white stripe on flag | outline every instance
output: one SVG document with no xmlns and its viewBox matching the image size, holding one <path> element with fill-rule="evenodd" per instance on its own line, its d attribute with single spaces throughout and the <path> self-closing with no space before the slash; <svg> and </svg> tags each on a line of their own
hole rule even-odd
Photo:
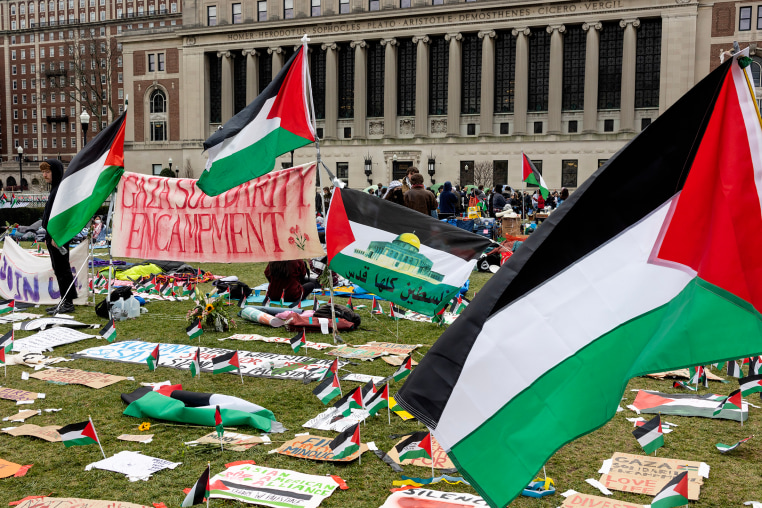
<svg viewBox="0 0 762 508">
<path fill-rule="evenodd" d="M 92 196 L 99 176 L 103 170 L 109 151 L 106 151 L 97 161 L 81 169 L 72 175 L 62 180 L 51 210 L 51 218 L 63 213 L 72 207 L 88 199 Z"/>
<path fill-rule="evenodd" d="M 754 82 L 751 72 L 751 66 L 741 70 L 740 66 L 733 65 L 731 67 L 741 110 L 743 114 L 742 117 L 745 123 L 747 136 L 754 170 L 754 179 L 756 184 L 757 194 L 760 201 L 761 208 L 762 206 L 762 132 L 759 127 L 757 108 L 755 103 L 755 99 L 752 95 L 747 85 L 747 78 L 750 82 Z M 741 74 L 746 73 L 746 78 Z M 751 126 L 748 122 L 752 122 Z"/>
<path fill-rule="evenodd" d="M 258 115 L 234 136 L 226 139 L 222 142 L 208 149 L 208 158 L 206 169 L 209 169 L 214 162 L 223 159 L 260 141 L 266 136 L 280 127 L 281 118 L 267 119 L 269 114 L 275 101 L 276 97 L 272 97 L 264 103 Z"/>
<path fill-rule="evenodd" d="M 657 428 L 650 431 L 646 434 L 636 439 L 643 448 L 653 441 L 659 438 L 662 434 Z"/>
</svg>

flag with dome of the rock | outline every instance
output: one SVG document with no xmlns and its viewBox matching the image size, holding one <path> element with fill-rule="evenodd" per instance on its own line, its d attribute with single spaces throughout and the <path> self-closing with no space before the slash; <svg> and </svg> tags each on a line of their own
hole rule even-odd
<svg viewBox="0 0 762 508">
<path fill-rule="evenodd" d="M 345 277 L 365 290 L 393 303 L 428 316 L 434 316 L 452 300 L 469 277 L 479 256 L 492 243 L 489 239 L 464 230 L 392 202 L 379 199 L 357 190 L 335 188 L 326 223 L 326 237 L 328 264 L 334 272 Z"/>
</svg>

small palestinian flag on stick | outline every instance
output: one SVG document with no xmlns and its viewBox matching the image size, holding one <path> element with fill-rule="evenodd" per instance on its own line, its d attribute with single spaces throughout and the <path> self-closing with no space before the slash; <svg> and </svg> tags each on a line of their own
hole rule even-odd
<svg viewBox="0 0 762 508">
<path fill-rule="evenodd" d="M 685 471 L 672 479 L 654 498 L 651 503 L 651 508 L 672 508 L 687 505 L 689 501 L 688 498 L 688 472 Z"/>
<path fill-rule="evenodd" d="M 313 305 L 312 303 L 313 310 L 317 310 L 319 306 L 319 302 L 317 296 L 317 294 L 314 294 L 313 297 Z"/>
<path fill-rule="evenodd" d="M 736 361 L 731 360 L 727 362 L 727 375 L 732 377 L 739 378 L 741 377 L 741 370 L 738 365 Z"/>
<path fill-rule="evenodd" d="M 354 311 L 354 308 L 351 295 L 350 295 L 347 302 L 347 306 L 349 309 Z"/>
<path fill-rule="evenodd" d="M 295 353 L 299 352 L 302 346 L 306 346 L 306 335 L 303 329 L 302 332 L 297 334 L 289 340 L 291 346 L 294 352 Z"/>
<path fill-rule="evenodd" d="M 271 301 L 269 297 L 270 296 L 266 296 L 263 302 L 262 306 L 265 307 L 270 306 L 268 305 L 272 302 Z"/>
<path fill-rule="evenodd" d="M 224 451 L 223 445 L 222 438 L 224 434 L 224 427 L 220 409 L 219 405 L 217 405 L 215 411 L 214 417 L 215 421 L 215 428 L 221 445 L 221 449 Z"/>
<path fill-rule="evenodd" d="M 681 381 L 676 380 L 675 382 L 674 380 L 673 387 L 676 388 L 682 388 L 687 389 L 691 391 L 696 391 L 696 388 L 693 387 Z"/>
<path fill-rule="evenodd" d="M 349 393 L 334 404 L 334 406 L 342 416 L 346 417 L 351 415 L 351 409 L 354 408 L 363 409 L 363 401 L 361 387 L 359 387 Z"/>
<path fill-rule="evenodd" d="M 350 456 L 360 450 L 360 427 L 358 423 L 342 432 L 332 441 L 328 445 L 333 454 L 333 459 L 336 460 L 342 459 Z"/>
<path fill-rule="evenodd" d="M 0 350 L 1 350 L 7 353 L 11 353 L 13 348 L 14 340 L 14 330 L 12 330 L 0 337 Z"/>
<path fill-rule="evenodd" d="M 378 391 L 367 401 L 366 408 L 369 412 L 371 416 L 375 416 L 379 410 L 389 406 L 389 391 L 388 384 L 386 384 L 383 389 Z"/>
<path fill-rule="evenodd" d="M 0 315 L 8 313 L 13 312 L 15 307 L 15 300 L 11 299 L 0 299 Z"/>
<path fill-rule="evenodd" d="M 412 434 L 394 447 L 398 453 L 400 462 L 401 462 L 407 459 L 424 458 L 432 458 L 431 443 L 431 437 L 430 432 L 424 431 L 420 431 Z"/>
<path fill-rule="evenodd" d="M 549 194 L 549 189 L 541 174 L 534 165 L 524 153 L 522 153 L 522 178 L 524 182 L 531 185 L 538 186 L 543 199 L 547 199 Z"/>
<path fill-rule="evenodd" d="M 750 437 L 743 439 L 736 443 L 732 445 L 726 445 L 722 443 L 718 443 L 714 446 L 723 454 L 733 450 L 739 447 L 742 443 L 746 442 L 755 436 L 750 436 Z"/>
<path fill-rule="evenodd" d="M 760 370 L 762 369 L 762 357 L 756 356 L 758 357 L 753 357 L 749 358 L 749 369 L 748 373 L 751 377 L 751 375 L 756 375 L 760 374 Z"/>
<path fill-rule="evenodd" d="M 338 376 L 338 371 L 339 367 L 338 358 L 337 358 L 333 360 L 333 361 L 326 371 L 323 372 L 322 376 L 319 380 L 323 381 L 321 380 L 325 379 L 331 372 L 334 375 Z"/>
<path fill-rule="evenodd" d="M 393 375 L 394 381 L 399 381 L 405 378 L 411 373 L 412 369 L 412 355 L 408 355 L 408 356 L 403 362 L 398 369 Z"/>
<path fill-rule="evenodd" d="M 762 392 L 762 375 L 752 375 L 739 379 L 740 388 L 743 396 L 747 396 L 753 393 Z"/>
<path fill-rule="evenodd" d="M 397 320 L 405 317 L 405 313 L 403 312 L 392 303 L 390 301 L 390 317 L 393 319 Z"/>
<path fill-rule="evenodd" d="M 729 396 L 722 400 L 713 413 L 713 417 L 718 415 L 725 410 L 730 410 L 732 411 L 737 410 L 741 410 L 741 424 L 743 427 L 743 409 L 742 394 L 740 389 L 739 389 L 732 392 Z"/>
<path fill-rule="evenodd" d="M 72 446 L 83 446 L 93 444 L 100 444 L 97 433 L 90 417 L 87 421 L 68 425 L 63 427 L 57 431 L 61 437 L 62 441 L 67 449 Z M 101 447 L 102 455 L 106 458 L 105 453 Z"/>
<path fill-rule="evenodd" d="M 209 497 L 210 493 L 209 479 L 210 473 L 210 465 L 208 462 L 208 467 L 202 474 L 198 480 L 188 493 L 181 505 L 182 508 L 188 508 L 197 504 L 201 504 Z"/>
<path fill-rule="evenodd" d="M 213 365 L 213 374 L 228 372 L 230 372 L 237 369 L 241 378 L 242 383 L 243 385 L 243 380 L 242 373 L 240 369 L 240 365 L 238 352 L 237 350 L 226 354 L 215 357 L 212 361 Z"/>
<path fill-rule="evenodd" d="M 150 371 L 155 371 L 159 364 L 160 350 L 160 346 L 158 343 L 151 354 L 147 357 L 145 361 L 147 362 Z"/>
<path fill-rule="evenodd" d="M 379 301 L 377 301 L 375 297 L 373 297 L 372 302 L 371 313 L 374 315 L 382 315 L 385 313 L 384 312 Z"/>
<path fill-rule="evenodd" d="M 107 340 L 107 342 L 112 343 L 116 339 L 117 335 L 114 320 L 110 319 L 108 323 L 105 326 L 100 332 L 100 336 Z"/>
<path fill-rule="evenodd" d="M 340 384 L 338 376 L 332 374 L 326 378 L 312 391 L 325 406 L 333 399 L 341 394 Z"/>
<path fill-rule="evenodd" d="M 659 448 L 664 446 L 664 440 L 660 417 L 658 414 L 656 417 L 646 422 L 641 426 L 634 429 L 632 433 L 636 438 L 646 454 L 650 454 L 654 452 Z"/>
<path fill-rule="evenodd" d="M 201 372 L 200 363 L 200 347 L 195 350 L 190 366 L 189 364 L 189 369 L 193 378 L 200 376 Z"/>
<path fill-rule="evenodd" d="M 203 330 L 200 319 L 196 318 L 186 329 L 186 333 L 187 333 L 190 339 L 199 338 L 203 334 Z"/>
</svg>

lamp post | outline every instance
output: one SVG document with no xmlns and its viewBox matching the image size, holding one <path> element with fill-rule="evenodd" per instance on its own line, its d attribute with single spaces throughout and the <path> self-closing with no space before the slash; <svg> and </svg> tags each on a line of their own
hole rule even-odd
<svg viewBox="0 0 762 508">
<path fill-rule="evenodd" d="M 372 158 L 369 153 L 365 158 L 364 161 L 364 172 L 366 176 L 368 184 L 372 186 Z"/>
<path fill-rule="evenodd" d="M 20 191 L 23 191 L 23 183 L 22 185 L 23 178 L 22 167 L 23 153 L 23 149 L 21 145 L 19 145 L 17 149 L 18 154 L 19 166 L 19 187 Z"/>
<path fill-rule="evenodd" d="M 432 184 L 436 183 L 434 178 L 435 172 L 436 161 L 434 157 L 430 156 L 428 160 L 428 173 L 430 177 Z"/>
<path fill-rule="evenodd" d="M 87 113 L 86 109 L 82 109 L 84 110 L 80 116 L 80 120 L 82 128 L 84 138 L 83 147 L 87 145 L 87 132 L 89 124 L 90 119 L 90 115 Z"/>
</svg>

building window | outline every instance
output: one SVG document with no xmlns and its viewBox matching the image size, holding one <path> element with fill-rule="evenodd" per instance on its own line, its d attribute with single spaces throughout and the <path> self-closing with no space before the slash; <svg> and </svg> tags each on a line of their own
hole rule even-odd
<svg viewBox="0 0 762 508">
<path fill-rule="evenodd" d="M 746 7 L 741 7 L 739 11 L 739 31 L 747 31 L 751 30 L 751 25 L 752 7 L 748 6 Z"/>
<path fill-rule="evenodd" d="M 294 0 L 284 0 L 284 19 L 293 19 L 294 15 Z"/>
<path fill-rule="evenodd" d="M 148 54 L 148 72 L 155 72 L 156 68 L 155 67 L 155 54 Z"/>
<path fill-rule="evenodd" d="M 578 131 L 578 121 L 576 120 L 570 120 L 568 123 L 568 132 L 571 133 L 577 133 Z"/>
<path fill-rule="evenodd" d="M 550 50 L 550 35 L 544 30 L 538 30 L 531 33 L 529 40 L 529 61 L 533 62 L 529 67 L 528 106 L 528 111 L 548 111 L 548 105 L 549 62 Z"/>
<path fill-rule="evenodd" d="M 259 93 L 261 94 L 264 90 L 269 84 L 272 80 L 272 54 L 263 51 L 259 58 Z"/>
<path fill-rule="evenodd" d="M 478 114 L 480 110 L 481 74 L 482 48 L 482 42 L 478 37 L 476 33 L 464 35 L 462 45 L 462 77 L 461 100 L 461 114 Z"/>
<path fill-rule="evenodd" d="M 369 11 L 376 11 L 380 10 L 380 0 L 369 0 Z"/>
<path fill-rule="evenodd" d="M 499 133 L 502 135 L 509 135 L 510 133 L 510 123 L 508 122 L 501 122 L 500 125 L 500 129 Z"/>
<path fill-rule="evenodd" d="M 312 90 L 313 102 L 315 110 L 315 115 L 317 119 L 325 119 L 325 98 L 326 76 L 326 51 L 317 46 L 310 52 L 310 72 L 312 83 Z"/>
<path fill-rule="evenodd" d="M 449 42 L 445 40 L 443 36 L 436 36 L 431 38 L 430 51 L 429 86 L 429 115 L 443 115 L 447 114 L 448 79 L 449 55 Z"/>
<path fill-rule="evenodd" d="M 261 0 L 257 2 L 257 20 L 260 21 L 267 21 L 267 4 L 266 0 Z"/>
<path fill-rule="evenodd" d="M 561 183 L 562 187 L 577 187 L 578 160 L 562 160 L 561 177 Z"/>
<path fill-rule="evenodd" d="M 646 129 L 651 123 L 652 122 L 651 118 L 642 118 L 641 121 L 641 131 Z"/>
<path fill-rule="evenodd" d="M 167 141 L 166 124 L 166 115 L 167 111 L 166 104 L 166 95 L 160 90 L 154 90 L 150 95 L 149 101 L 151 117 L 150 128 L 150 137 L 151 141 Z"/>
<path fill-rule="evenodd" d="M 398 93 L 397 114 L 400 116 L 411 116 L 415 115 L 416 64 L 416 46 L 411 39 L 400 39 L 398 50 L 397 87 Z"/>
<path fill-rule="evenodd" d="M 542 134 L 543 132 L 543 122 L 541 121 L 535 121 L 533 124 L 533 133 L 536 134 Z"/>
<path fill-rule="evenodd" d="M 411 7 L 412 2 L 410 1 L 412 0 L 400 0 L 400 8 L 407 8 Z"/>
<path fill-rule="evenodd" d="M 320 16 L 321 14 L 321 0 L 311 0 L 311 16 Z"/>
<path fill-rule="evenodd" d="M 242 23 L 242 7 L 241 3 L 236 3 L 232 4 L 232 23 L 234 24 L 238 24 Z"/>
<path fill-rule="evenodd" d="M 508 180 L 508 160 L 493 160 L 493 177 L 492 181 L 493 185 L 506 184 Z"/>
<path fill-rule="evenodd" d="M 495 96 L 494 113 L 513 113 L 514 107 L 515 67 L 516 39 L 512 35 L 510 31 L 498 31 L 496 36 L 495 45 Z"/>
<path fill-rule="evenodd" d="M 643 20 L 637 32 L 635 90 L 635 108 L 655 108 L 659 106 L 660 76 L 661 24 L 661 18 Z"/>
<path fill-rule="evenodd" d="M 235 58 L 233 61 L 233 70 L 234 100 L 234 114 L 236 114 L 246 107 L 247 103 L 246 98 L 246 84 L 247 80 L 246 65 L 246 58 Z"/>
<path fill-rule="evenodd" d="M 604 122 L 604 132 L 613 132 L 614 130 L 614 120 L 612 119 L 605 119 Z"/>
<path fill-rule="evenodd" d="M 352 135 L 351 130 L 353 129 L 350 127 L 344 127 L 343 132 L 343 138 L 346 139 L 351 139 Z"/>
<path fill-rule="evenodd" d="M 207 25 L 210 26 L 216 26 L 217 24 L 217 7 L 215 6 L 208 6 L 207 9 Z M 130 10 L 132 9 L 127 9 Z"/>
<path fill-rule="evenodd" d="M 354 75 L 355 71 L 354 64 L 354 52 L 347 43 L 339 45 L 338 56 L 338 70 L 339 80 L 338 84 L 339 104 L 338 118 L 354 118 Z"/>
<path fill-rule="evenodd" d="M 209 115 L 210 113 L 209 121 L 212 123 L 221 123 L 221 59 L 214 53 L 207 54 L 209 65 Z"/>
<path fill-rule="evenodd" d="M 349 0 L 339 0 L 339 13 L 342 14 L 348 14 L 350 11 L 350 7 Z"/>
<path fill-rule="evenodd" d="M 347 185 L 348 185 L 348 176 L 349 166 L 348 162 L 336 162 L 336 175 L 338 179 L 339 179 Z"/>
<path fill-rule="evenodd" d="M 757 28 L 758 30 L 762 30 L 762 5 L 761 5 L 756 9 L 758 9 L 757 20 Z"/>
<path fill-rule="evenodd" d="M 164 53 L 158 53 L 157 56 L 157 65 L 158 71 L 163 72 L 165 69 L 165 57 Z M 103 78 L 105 78 L 105 75 L 102 75 Z M 102 63 L 106 63 L 103 60 Z"/>
<path fill-rule="evenodd" d="M 568 26 L 563 41 L 563 76 L 562 109 L 568 111 L 584 110 L 584 84 L 586 49 L 586 35 L 581 26 Z"/>
<path fill-rule="evenodd" d="M 621 97 L 621 77 L 623 46 L 623 30 L 616 21 L 603 23 L 600 33 L 598 82 L 598 109 L 619 109 Z"/>
<path fill-rule="evenodd" d="M 432 0 L 432 5 L 444 5 L 444 0 Z"/>
<path fill-rule="evenodd" d="M 368 53 L 367 52 L 368 60 L 367 68 L 368 72 L 367 81 L 367 117 L 383 117 L 384 111 L 384 76 L 385 48 L 378 41 L 369 42 Z"/>
</svg>

